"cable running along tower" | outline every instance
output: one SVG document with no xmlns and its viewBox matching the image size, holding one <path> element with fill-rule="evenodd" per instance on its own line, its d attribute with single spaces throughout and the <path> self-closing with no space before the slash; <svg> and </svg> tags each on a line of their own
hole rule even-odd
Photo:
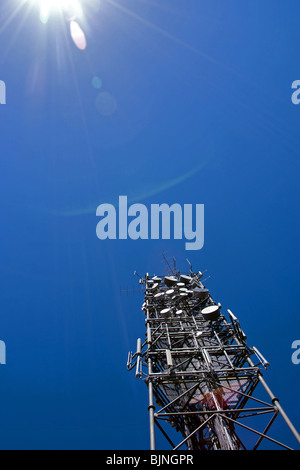
<svg viewBox="0 0 300 470">
<path fill-rule="evenodd" d="M 128 355 L 127 369 L 135 369 L 135 375 L 146 383 L 149 392 L 150 450 L 156 450 L 155 437 L 156 429 L 161 430 L 172 450 L 256 450 L 266 440 L 277 448 L 292 449 L 269 435 L 269 430 L 277 415 L 280 415 L 296 439 L 300 444 L 300 436 L 263 378 L 262 371 L 270 365 L 256 348 L 248 346 L 246 336 L 242 329 L 236 316 L 228 309 L 226 317 L 221 312 L 221 305 L 216 303 L 201 280 L 203 273 L 191 271 L 187 274 L 182 274 L 174 267 L 167 276 L 146 276 L 139 281 L 145 289 L 145 297 L 142 309 L 145 315 L 146 333 L 146 340 L 137 339 L 137 351 Z M 252 437 L 250 447 L 245 445 L 249 432 Z M 267 397 L 263 399 L 257 393 L 261 389 Z M 180 436 L 179 441 L 174 443 L 174 437 Z"/>
</svg>

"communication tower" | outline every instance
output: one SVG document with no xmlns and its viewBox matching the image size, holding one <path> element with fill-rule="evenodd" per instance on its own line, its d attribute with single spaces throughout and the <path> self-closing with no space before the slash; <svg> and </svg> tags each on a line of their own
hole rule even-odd
<svg viewBox="0 0 300 470">
<path fill-rule="evenodd" d="M 296 439 L 300 444 L 300 436 L 281 406 L 278 399 L 266 384 L 262 371 L 270 365 L 257 348 L 248 346 L 247 339 L 236 316 L 229 309 L 226 316 L 221 312 L 222 308 L 220 303 L 216 303 L 202 280 L 202 272 L 193 272 L 192 265 L 189 273 L 181 273 L 174 268 L 165 276 L 147 276 L 139 279 L 145 290 L 145 296 L 142 308 L 145 315 L 146 337 L 144 341 L 137 339 L 137 351 L 128 355 L 127 369 L 131 370 L 135 368 L 135 375 L 146 383 L 149 394 L 150 450 L 156 450 L 156 428 L 162 432 L 173 450 L 256 450 L 264 442 L 272 443 L 273 446 L 292 450 L 291 447 L 270 436 L 269 431 L 276 417 L 280 415 Z M 251 440 L 251 447 L 247 445 L 249 433 L 256 438 Z M 265 393 L 267 398 L 260 398 L 259 388 Z M 174 436 L 180 436 L 179 441 L 174 443 Z"/>
</svg>

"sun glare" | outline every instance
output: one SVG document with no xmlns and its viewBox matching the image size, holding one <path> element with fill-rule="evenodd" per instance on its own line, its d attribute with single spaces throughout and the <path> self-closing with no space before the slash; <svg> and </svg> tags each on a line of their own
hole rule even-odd
<svg viewBox="0 0 300 470">
<path fill-rule="evenodd" d="M 87 44 L 85 34 L 77 21 L 83 20 L 83 9 L 80 0 L 22 0 L 26 3 L 30 5 L 30 7 L 38 7 L 40 20 L 44 24 L 46 24 L 51 16 L 58 16 L 70 23 L 70 34 L 75 45 L 81 50 L 86 49 Z"/>
<path fill-rule="evenodd" d="M 81 18 L 83 15 L 82 7 L 79 0 L 26 0 L 30 3 L 39 7 L 40 11 L 41 19 L 42 20 L 48 19 L 51 14 L 61 14 L 66 13 L 67 15 L 74 16 L 77 18 Z"/>
</svg>

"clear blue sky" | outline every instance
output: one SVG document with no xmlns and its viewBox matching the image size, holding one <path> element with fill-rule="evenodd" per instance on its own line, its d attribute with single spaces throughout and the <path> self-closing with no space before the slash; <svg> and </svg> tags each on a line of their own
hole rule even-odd
<svg viewBox="0 0 300 470">
<path fill-rule="evenodd" d="M 93 9 L 93 0 L 81 1 L 85 11 L 84 29 L 88 45 L 85 51 L 76 48 L 69 35 L 67 23 L 51 19 L 45 25 L 39 21 L 37 9 L 17 8 L 19 0 L 0 0 L 0 78 L 7 84 L 7 104 L 0 107 L 0 191 L 1 223 L 0 267 L 0 337 L 7 345 L 7 366 L 0 366 L 0 448 L 5 449 L 72 448 L 89 449 L 148 449 L 147 387 L 126 370 L 127 353 L 136 347 L 136 338 L 145 335 L 140 293 L 120 296 L 120 289 L 139 288 L 132 271 L 160 273 L 164 267 L 161 254 L 176 258 L 179 267 L 187 269 L 186 256 L 198 270 L 207 270 L 211 278 L 207 283 L 217 301 L 237 314 L 252 346 L 257 346 L 273 366 L 264 376 L 296 426 L 300 428 L 299 391 L 299 367 L 291 363 L 291 343 L 300 337 L 299 302 L 299 138 L 300 108 L 291 103 L 291 83 L 299 77 L 300 6 L 298 1 L 182 0 L 101 0 L 99 10 Z M 96 207 L 102 203 L 116 203 L 120 194 L 149 206 L 153 203 L 205 204 L 205 246 L 200 252 L 185 252 L 183 241 L 103 240 L 96 239 Z M 294 447 L 295 441 L 278 420 L 277 436 Z"/>
</svg>

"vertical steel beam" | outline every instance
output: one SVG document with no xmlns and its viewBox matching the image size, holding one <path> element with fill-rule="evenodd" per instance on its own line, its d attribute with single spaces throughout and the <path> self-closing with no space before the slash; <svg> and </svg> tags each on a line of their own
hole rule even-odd
<svg viewBox="0 0 300 470">
<path fill-rule="evenodd" d="M 155 450 L 156 446 L 155 437 L 155 418 L 154 413 L 155 409 L 153 397 L 153 386 L 152 381 L 150 378 L 148 382 L 149 400 L 149 404 L 148 408 L 149 412 L 150 435 L 150 450 Z"/>
<path fill-rule="evenodd" d="M 147 360 L 148 370 L 148 381 L 147 386 L 148 384 L 149 404 L 148 408 L 149 414 L 150 436 L 150 450 L 155 450 L 156 446 L 155 437 L 155 418 L 154 411 L 155 411 L 153 391 L 153 382 L 151 377 L 152 371 L 152 363 L 150 355 Z M 147 328 L 147 347 L 149 352 L 151 346 L 152 340 L 149 315 L 148 300 L 146 302 Z"/>
</svg>

